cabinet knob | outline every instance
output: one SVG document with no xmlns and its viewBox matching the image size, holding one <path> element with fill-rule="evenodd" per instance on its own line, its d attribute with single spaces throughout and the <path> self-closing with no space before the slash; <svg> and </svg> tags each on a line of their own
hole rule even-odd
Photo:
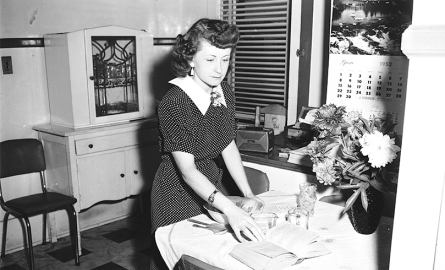
<svg viewBox="0 0 445 270">
<path fill-rule="evenodd" d="M 138 174 L 138 171 L 136 170 L 134 170 L 134 174 Z"/>
<path fill-rule="evenodd" d="M 89 144 L 88 146 L 89 148 L 93 148 L 93 144 Z"/>
<path fill-rule="evenodd" d="M 94 80 L 94 76 L 90 76 L 89 78 L 90 80 Z"/>
<path fill-rule="evenodd" d="M 125 176 L 125 174 L 120 174 L 120 175 L 123 179 Z"/>
</svg>

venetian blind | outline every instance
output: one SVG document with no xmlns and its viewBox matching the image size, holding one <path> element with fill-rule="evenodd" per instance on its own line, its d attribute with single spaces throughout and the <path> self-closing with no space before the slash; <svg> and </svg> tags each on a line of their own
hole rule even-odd
<svg viewBox="0 0 445 270">
<path fill-rule="evenodd" d="M 221 19 L 228 21 L 237 25 L 240 31 L 241 37 L 237 47 L 235 57 L 227 79 L 235 91 L 237 119 L 241 122 L 248 122 L 253 121 L 256 107 L 264 107 L 271 104 L 287 105 L 288 45 L 290 22 L 290 0 L 221 0 Z"/>
</svg>

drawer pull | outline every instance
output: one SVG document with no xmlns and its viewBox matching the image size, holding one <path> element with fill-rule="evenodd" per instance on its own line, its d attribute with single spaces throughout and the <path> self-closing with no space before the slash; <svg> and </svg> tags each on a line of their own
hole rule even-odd
<svg viewBox="0 0 445 270">
<path fill-rule="evenodd" d="M 93 148 L 93 144 L 89 144 L 88 146 L 91 150 Z"/>
<path fill-rule="evenodd" d="M 120 174 L 120 175 L 123 179 L 125 176 L 125 174 Z"/>
<path fill-rule="evenodd" d="M 134 174 L 138 174 L 138 171 L 136 170 L 134 170 Z"/>
</svg>

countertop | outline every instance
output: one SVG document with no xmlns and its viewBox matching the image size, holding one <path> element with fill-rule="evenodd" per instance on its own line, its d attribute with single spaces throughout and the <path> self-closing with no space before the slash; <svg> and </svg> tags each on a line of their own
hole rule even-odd
<svg viewBox="0 0 445 270">
<path fill-rule="evenodd" d="M 274 146 L 272 151 L 268 153 L 262 153 L 247 151 L 240 151 L 241 156 L 243 161 L 255 163 L 294 171 L 307 174 L 315 175 L 311 167 L 306 166 L 287 162 L 287 158 L 278 157 L 281 149 L 286 148 L 295 149 L 300 148 L 305 146 L 310 142 L 296 141 L 291 139 L 287 139 L 283 134 L 274 136 Z"/>
</svg>

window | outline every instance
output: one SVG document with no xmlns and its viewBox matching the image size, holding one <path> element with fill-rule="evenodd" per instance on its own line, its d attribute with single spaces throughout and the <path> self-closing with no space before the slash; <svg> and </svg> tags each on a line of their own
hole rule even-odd
<svg viewBox="0 0 445 270">
<path fill-rule="evenodd" d="M 253 124 L 256 106 L 263 107 L 273 104 L 287 105 L 289 42 L 290 17 L 289 13 L 291 0 L 221 0 L 221 19 L 228 21 L 237 25 L 240 31 L 241 36 L 232 66 L 227 78 L 228 82 L 235 91 L 237 119 L 240 123 Z"/>
</svg>

